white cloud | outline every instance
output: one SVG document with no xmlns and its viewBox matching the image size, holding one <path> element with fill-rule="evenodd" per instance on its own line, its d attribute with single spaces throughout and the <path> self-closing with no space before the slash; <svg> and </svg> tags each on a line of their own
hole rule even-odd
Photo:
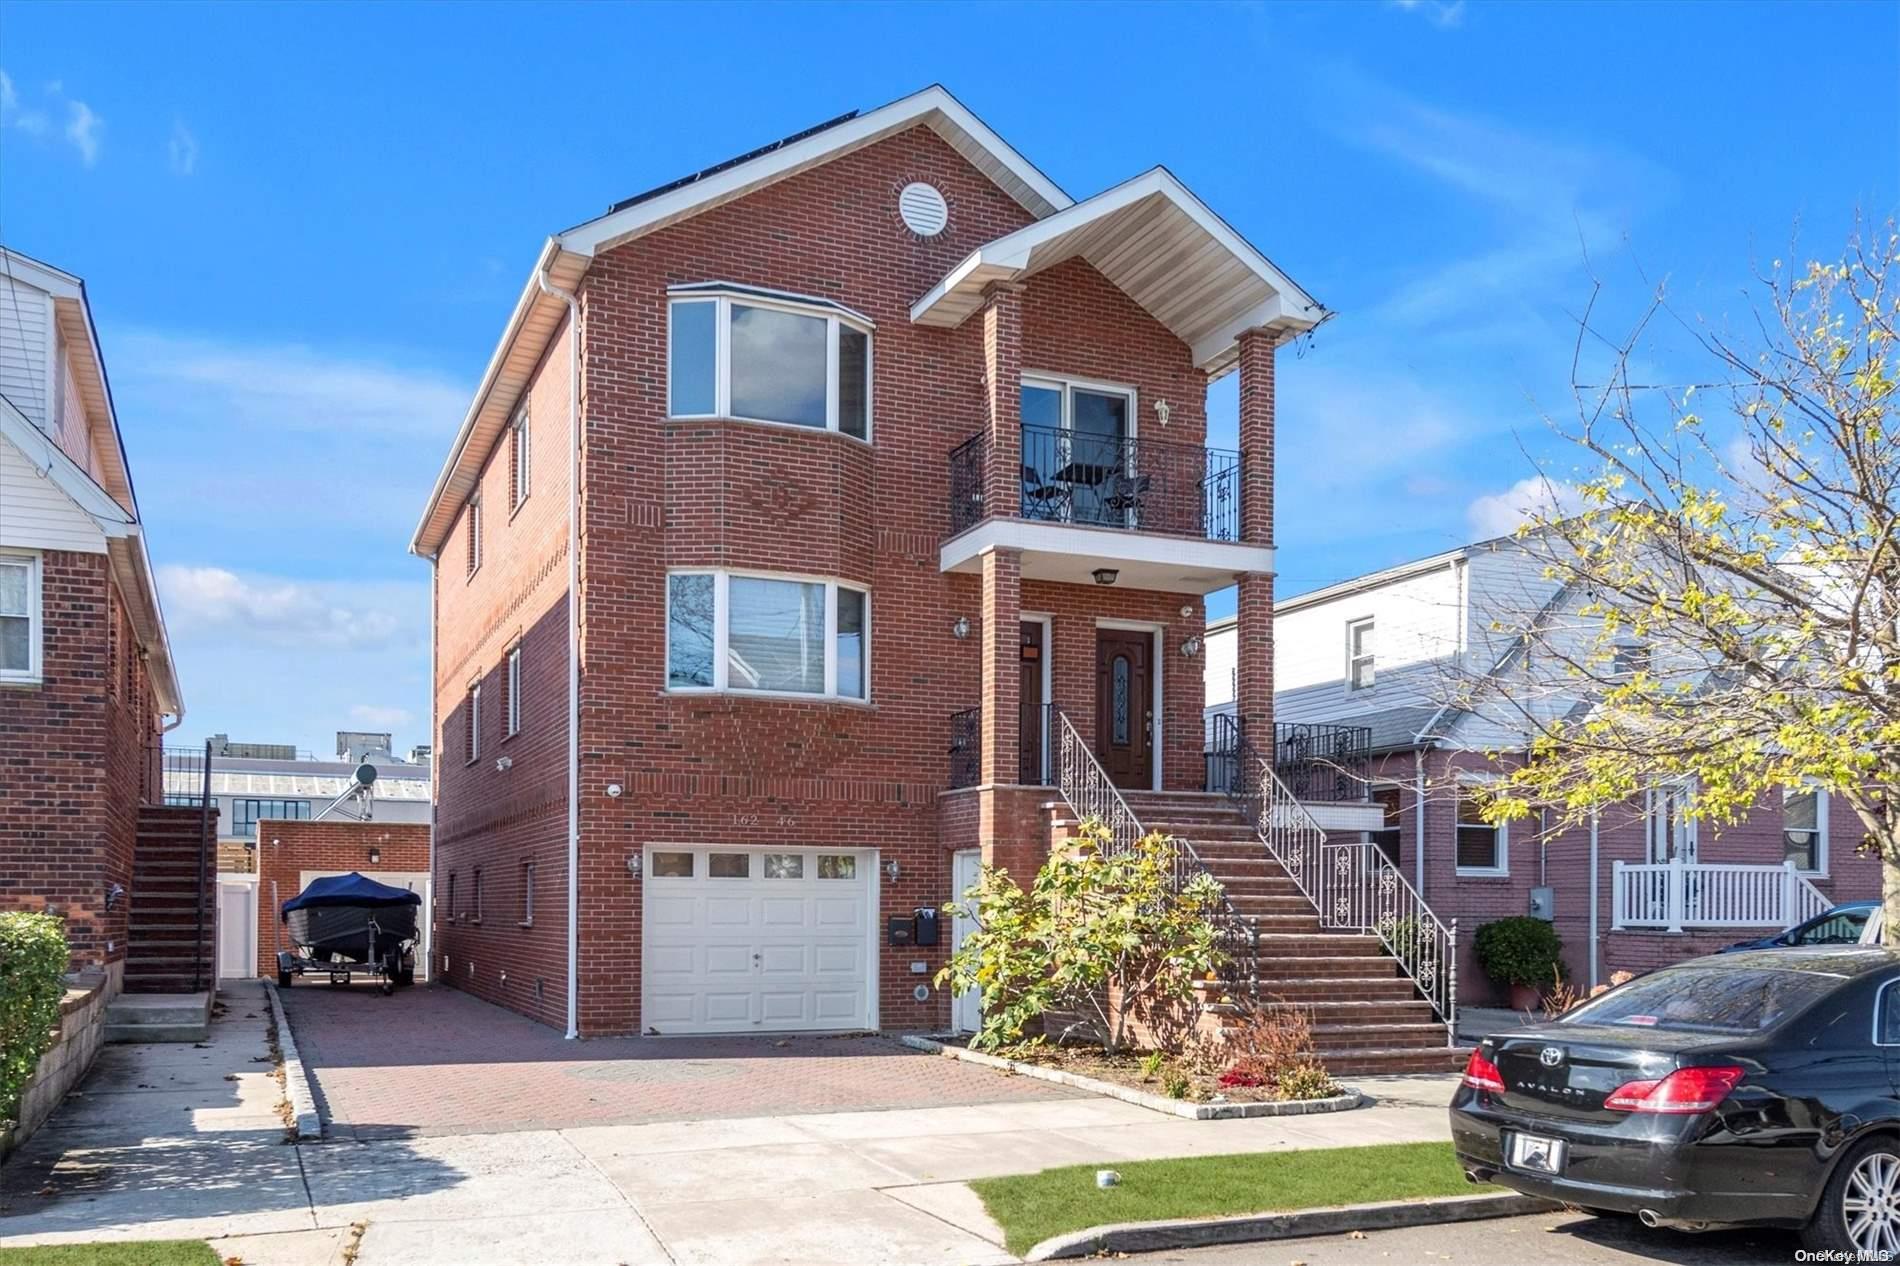
<svg viewBox="0 0 1900 1266">
<path fill-rule="evenodd" d="M 199 145 L 195 136 L 182 120 L 175 120 L 171 135 L 168 142 L 168 157 L 172 171 L 179 176 L 191 176 L 195 170 L 199 152 Z"/>
<path fill-rule="evenodd" d="M 1422 16 L 1433 25 L 1448 29 L 1462 25 L 1465 9 L 1465 0 L 1390 0 L 1392 7 Z"/>
<path fill-rule="evenodd" d="M 377 649 L 396 641 L 405 621 L 390 605 L 349 600 L 351 591 L 364 592 L 364 587 L 338 582 L 307 582 L 268 576 L 244 577 L 220 567 L 168 565 L 158 568 L 158 580 L 168 621 L 180 632 L 214 632 L 235 638 L 284 644 Z"/>
<path fill-rule="evenodd" d="M 49 120 L 43 111 L 22 109 L 14 83 L 4 70 L 0 70 L 0 127 L 11 127 L 31 135 L 43 135 L 47 128 Z"/>
<path fill-rule="evenodd" d="M 356 704 L 349 709 L 350 719 L 362 725 L 394 731 L 409 724 L 413 716 L 406 708 L 378 705 Z"/>
<path fill-rule="evenodd" d="M 1573 514 L 1583 509 L 1583 493 L 1574 484 L 1541 476 L 1531 476 L 1519 481 L 1503 492 L 1483 495 L 1473 500 L 1467 508 L 1467 520 L 1479 539 L 1489 539 L 1508 535 L 1533 518 L 1543 518 Z"/>
<path fill-rule="evenodd" d="M 64 134 L 79 152 L 83 163 L 89 167 L 96 163 L 100 146 L 100 136 L 105 122 L 83 101 L 74 100 L 67 103 L 69 120 Z"/>
</svg>

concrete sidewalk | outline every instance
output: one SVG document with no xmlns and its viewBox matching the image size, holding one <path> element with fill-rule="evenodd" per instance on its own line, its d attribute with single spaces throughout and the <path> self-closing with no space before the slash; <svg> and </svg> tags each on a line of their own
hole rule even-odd
<svg viewBox="0 0 1900 1266">
<path fill-rule="evenodd" d="M 119 1048 L 18 1161 L 0 1167 L 0 1245 L 179 1236 L 210 1238 L 220 1255 L 257 1266 L 340 1266 L 352 1246 L 359 1266 L 464 1266 L 531 1261 L 548 1266 L 658 1266 L 663 1263 L 999 1263 L 1012 1261 L 967 1180 L 1068 1164 L 1446 1138 L 1451 1077 L 1362 1079 L 1376 1107 L 1327 1116 L 1194 1123 L 1103 1098 L 786 1115 L 288 1145 L 276 1113 L 276 1084 L 266 1070 L 263 997 L 242 987 L 226 990 L 227 1007 L 204 1048 Z"/>
</svg>

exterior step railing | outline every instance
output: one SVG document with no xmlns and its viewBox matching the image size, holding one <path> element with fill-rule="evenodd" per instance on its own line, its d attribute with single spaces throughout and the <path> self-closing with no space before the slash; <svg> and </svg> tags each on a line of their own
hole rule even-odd
<svg viewBox="0 0 1900 1266">
<path fill-rule="evenodd" d="M 1689 862 L 1679 856 L 1666 863 L 1631 864 L 1618 861 L 1613 866 L 1612 929 L 1660 929 L 1677 933 L 1692 928 L 1781 930 L 1806 921 L 1835 904 L 1796 869 L 1793 860 L 1780 865 L 1708 864 Z"/>
<path fill-rule="evenodd" d="M 1314 908 L 1325 931 L 1376 935 L 1446 1026 L 1449 1045 L 1456 1039 L 1457 922 L 1443 923 L 1375 843 L 1327 842 L 1325 832 L 1248 740 L 1236 717 L 1216 716 L 1212 749 L 1225 765 L 1219 785 L 1254 828 L 1270 855 L 1279 862 Z"/>
<path fill-rule="evenodd" d="M 1066 714 L 1059 708 L 1051 708 L 1056 739 L 1055 780 L 1059 791 L 1079 820 L 1097 819 L 1108 829 L 1110 855 L 1132 851 L 1147 832 Z M 1255 917 L 1238 912 L 1223 889 L 1218 910 L 1213 916 L 1216 944 L 1228 958 L 1232 981 L 1245 987 L 1250 998 L 1258 998 L 1259 927 Z M 1175 836 L 1173 885 L 1178 891 L 1199 875 L 1217 878 L 1186 840 Z"/>
</svg>

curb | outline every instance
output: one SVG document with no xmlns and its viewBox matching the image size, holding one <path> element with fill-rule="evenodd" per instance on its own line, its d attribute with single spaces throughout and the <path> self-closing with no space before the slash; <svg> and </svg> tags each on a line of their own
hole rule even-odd
<svg viewBox="0 0 1900 1266">
<path fill-rule="evenodd" d="M 264 983 L 278 1037 L 278 1043 L 284 1064 L 285 1087 L 293 1115 L 295 1141 L 313 1141 L 321 1138 L 321 1124 L 311 1086 L 274 981 L 265 978 Z"/>
<path fill-rule="evenodd" d="M 1561 1208 L 1555 1202 L 1506 1192 L 1497 1194 L 1382 1203 L 1225 1218 L 1108 1225 L 1055 1237 L 1035 1245 L 1023 1259 L 1032 1262 L 1115 1253 L 1137 1253 L 1410 1227 L 1535 1214 Z"/>
<path fill-rule="evenodd" d="M 1200 1103 L 1174 1099 L 1056 1069 L 1052 1069 L 950 1045 L 917 1035 L 902 1035 L 899 1040 L 910 1048 L 1096 1093 L 1165 1114 L 1192 1120 L 1215 1120 L 1308 1115 L 1345 1111 L 1364 1106 L 1368 1101 L 1357 1089 L 1345 1088 L 1343 1094 L 1324 1099 L 1259 1102 Z"/>
</svg>

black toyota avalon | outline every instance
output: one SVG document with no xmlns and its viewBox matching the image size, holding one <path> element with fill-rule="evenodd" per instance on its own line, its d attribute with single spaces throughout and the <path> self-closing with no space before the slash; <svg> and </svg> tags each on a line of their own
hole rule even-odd
<svg viewBox="0 0 1900 1266">
<path fill-rule="evenodd" d="M 1729 1224 L 1801 1228 L 1811 1248 L 1890 1260 L 1900 1253 L 1900 954 L 1882 947 L 1829 947 L 1729 953 L 1653 972 L 1598 997 L 1545 1025 L 1488 1038 L 1473 1052 L 1450 1109 L 1455 1148 L 1469 1177 L 1588 1209 L 1635 1214 L 1647 1225 L 1701 1229 Z"/>
</svg>

